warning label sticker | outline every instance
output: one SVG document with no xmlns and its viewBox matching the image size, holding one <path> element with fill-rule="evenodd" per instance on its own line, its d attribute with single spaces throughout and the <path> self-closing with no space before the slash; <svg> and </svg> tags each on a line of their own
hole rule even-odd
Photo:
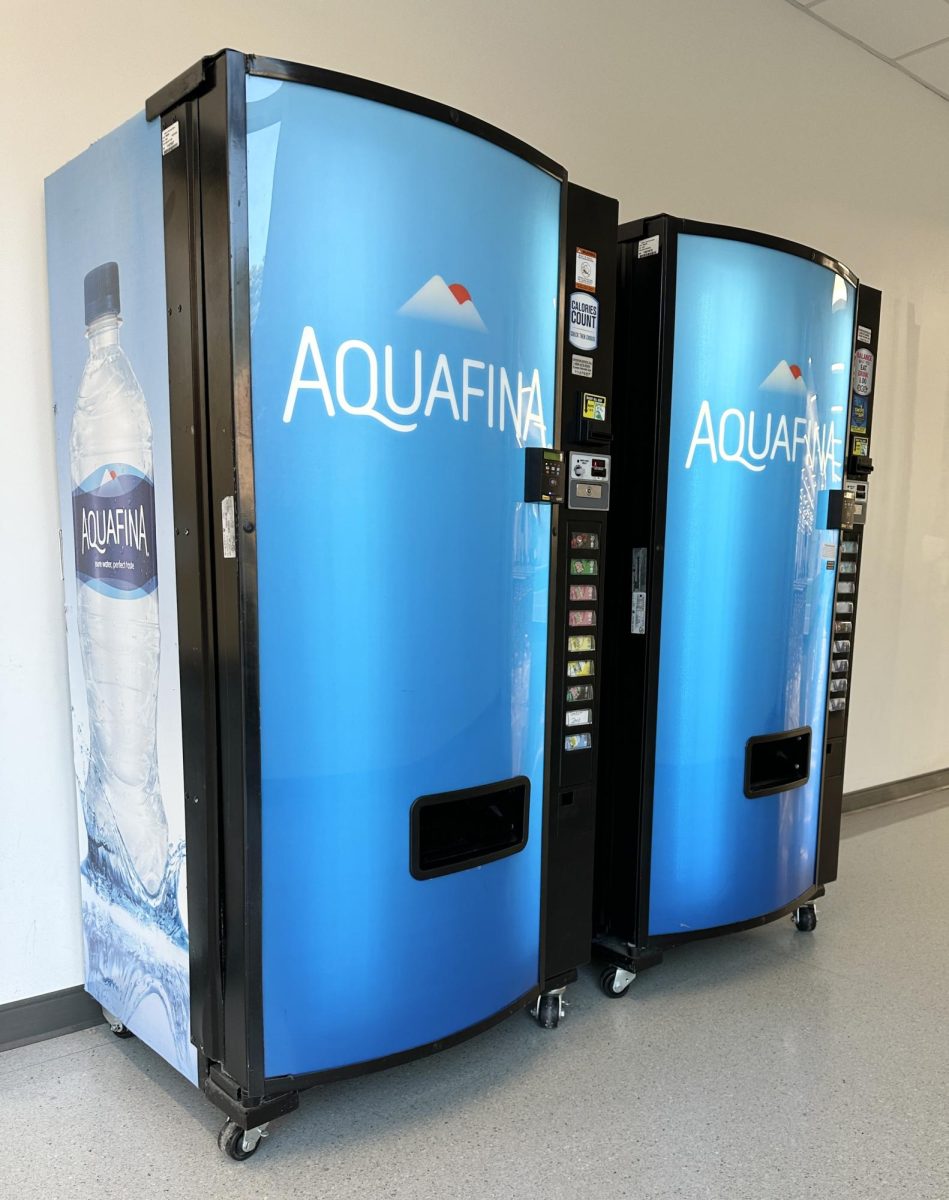
<svg viewBox="0 0 949 1200">
<path fill-rule="evenodd" d="M 161 135 L 161 152 L 163 156 L 177 148 L 180 143 L 180 139 L 179 124 L 177 120 L 162 129 Z"/>
<path fill-rule="evenodd" d="M 593 361 L 592 357 L 577 354 L 573 354 L 571 360 L 571 373 L 575 376 L 587 378 L 591 378 L 593 374 Z"/>
<path fill-rule="evenodd" d="M 596 252 L 577 247 L 576 252 L 575 277 L 575 287 L 590 292 L 594 292 L 596 287 Z"/>
<path fill-rule="evenodd" d="M 640 259 L 659 254 L 660 240 L 659 235 L 654 235 L 639 241 L 637 251 L 637 257 Z"/>
<path fill-rule="evenodd" d="M 631 633 L 635 635 L 644 635 L 646 631 L 646 588 L 647 566 L 647 549 L 643 547 L 637 547 L 632 550 L 632 593 L 631 616 Z"/>
</svg>

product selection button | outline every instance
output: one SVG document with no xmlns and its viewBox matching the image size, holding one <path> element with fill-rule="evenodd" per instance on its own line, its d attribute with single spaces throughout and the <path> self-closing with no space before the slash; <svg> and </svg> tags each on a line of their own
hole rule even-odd
<svg viewBox="0 0 949 1200">
<path fill-rule="evenodd" d="M 573 751 L 591 748 L 591 733 L 568 734 L 565 739 L 565 751 Z"/>
<path fill-rule="evenodd" d="M 565 722 L 568 727 L 590 725 L 592 722 L 592 709 L 587 708 L 570 710 L 565 713 Z"/>
<path fill-rule="evenodd" d="M 591 659 L 584 659 L 580 660 L 569 660 L 567 663 L 567 675 L 569 678 L 588 677 L 595 675 L 594 661 Z"/>
</svg>

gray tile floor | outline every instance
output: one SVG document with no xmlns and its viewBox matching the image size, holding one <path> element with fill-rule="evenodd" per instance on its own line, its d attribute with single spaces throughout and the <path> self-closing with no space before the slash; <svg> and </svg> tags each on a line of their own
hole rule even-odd
<svg viewBox="0 0 949 1200">
<path fill-rule="evenodd" d="M 798 935 L 786 920 L 757 931 L 679 948 L 618 1002 L 601 997 L 589 972 L 571 989 L 569 1017 L 557 1032 L 545 1032 L 520 1015 L 458 1048 L 412 1065 L 307 1093 L 298 1112 L 278 1123 L 257 1156 L 241 1165 L 225 1160 L 215 1147 L 219 1116 L 197 1092 L 137 1041 L 119 1041 L 101 1027 L 0 1055 L 0 1199 L 85 1200 L 224 1197 L 417 1198 L 569 1197 L 876 1200 L 949 1198 L 949 873 L 949 809 L 941 796 L 846 818 L 840 881 L 823 900 L 817 933 Z"/>
</svg>

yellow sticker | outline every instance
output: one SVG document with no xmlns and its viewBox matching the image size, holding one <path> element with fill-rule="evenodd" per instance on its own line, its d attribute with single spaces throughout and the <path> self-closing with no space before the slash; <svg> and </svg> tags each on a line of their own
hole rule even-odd
<svg viewBox="0 0 949 1200">
<path fill-rule="evenodd" d="M 589 393 L 583 393 L 582 398 L 582 416 L 586 419 L 601 421 L 606 420 L 606 396 Z"/>
</svg>

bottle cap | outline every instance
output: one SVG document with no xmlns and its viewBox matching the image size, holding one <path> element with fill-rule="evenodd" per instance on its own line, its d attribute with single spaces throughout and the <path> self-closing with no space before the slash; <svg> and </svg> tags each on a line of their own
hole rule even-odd
<svg viewBox="0 0 949 1200">
<path fill-rule="evenodd" d="M 96 267 L 85 276 L 84 285 L 85 311 L 85 322 L 87 326 L 100 317 L 107 314 L 119 315 L 120 309 L 119 273 L 117 262 L 106 262 Z"/>
</svg>

